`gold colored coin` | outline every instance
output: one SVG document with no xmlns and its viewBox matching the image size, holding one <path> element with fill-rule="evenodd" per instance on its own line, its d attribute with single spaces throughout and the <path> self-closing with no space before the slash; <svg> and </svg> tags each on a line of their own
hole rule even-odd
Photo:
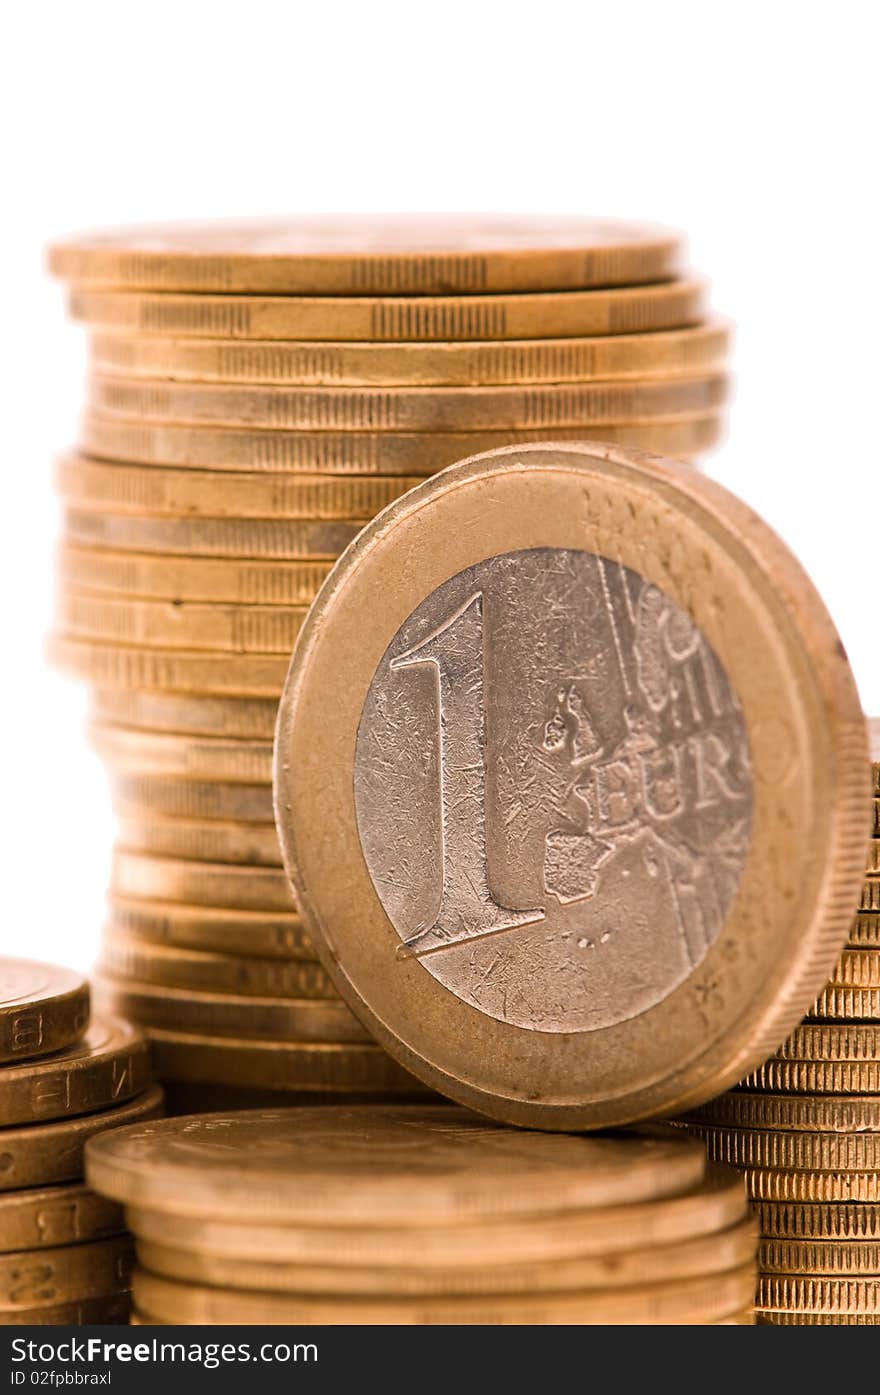
<svg viewBox="0 0 880 1395">
<path fill-rule="evenodd" d="M 713 1169 L 694 1189 L 662 1199 L 522 1217 L 504 1217 L 445 1225 L 420 1224 L 323 1226 L 238 1222 L 233 1219 L 174 1216 L 175 1243 L 207 1257 L 321 1265 L 335 1269 L 357 1266 L 385 1275 L 386 1292 L 390 1290 L 397 1267 L 458 1272 L 465 1284 L 467 1272 L 484 1267 L 580 1259 L 586 1256 L 603 1261 L 622 1252 L 671 1247 L 738 1228 L 748 1213 L 742 1177 L 725 1169 Z M 140 1239 L 160 1244 L 168 1243 L 168 1219 L 166 1214 L 133 1205 L 127 1212 L 131 1227 Z"/>
<path fill-rule="evenodd" d="M 119 333 L 95 333 L 90 340 L 91 365 L 96 372 L 133 378 L 152 377 L 186 382 L 253 383 L 318 387 L 445 386 L 457 387 L 661 377 L 708 372 L 725 367 L 732 348 L 731 325 L 714 315 L 705 322 L 683 329 L 628 335 L 496 342 L 318 343 L 167 338 Z"/>
<path fill-rule="evenodd" d="M 873 1314 L 845 1314 L 829 1312 L 814 1312 L 755 1309 L 755 1318 L 757 1325 L 802 1326 L 852 1326 L 877 1325 L 880 1321 L 880 1317 Z"/>
<path fill-rule="evenodd" d="M 273 817 L 272 794 L 271 786 L 188 780 L 158 776 L 134 774 L 114 775 L 112 771 L 110 781 L 114 807 L 120 815 L 137 817 L 145 814 L 200 819 L 268 823 Z"/>
<path fill-rule="evenodd" d="M 283 962 L 267 958 L 228 955 L 152 945 L 116 933 L 103 938 L 101 950 L 102 969 L 114 979 L 139 981 L 133 991 L 139 991 L 142 985 L 197 991 L 209 994 L 230 994 L 250 997 L 339 1000 L 322 967 L 316 962 L 303 959 Z M 187 1026 L 181 1017 L 180 1027 Z"/>
<path fill-rule="evenodd" d="M 59 553 L 59 576 L 62 583 L 97 592 L 122 593 L 145 598 L 253 604 L 301 605 L 310 603 L 332 566 L 332 562 L 271 561 L 154 555 L 64 545 Z M 262 731 L 230 730 L 229 734 L 262 735 Z M 136 720 L 133 725 L 150 725 L 147 721 Z M 137 702 L 148 700 L 137 694 Z"/>
<path fill-rule="evenodd" d="M 877 1182 L 880 1187 L 880 1134 L 840 1130 L 816 1132 L 791 1127 L 784 1129 L 741 1128 L 688 1123 L 688 1131 L 705 1142 L 710 1161 L 756 1170 L 767 1169 L 808 1173 L 825 1172 L 843 1178 L 843 1174 L 877 1171 Z M 838 1102 L 843 1110 L 850 1102 L 843 1099 Z M 838 1194 L 845 1197 L 845 1191 Z"/>
<path fill-rule="evenodd" d="M 239 1039 L 152 1028 L 149 1032 L 156 1071 L 162 1079 L 201 1086 L 210 1085 L 296 1094 L 399 1096 L 410 1097 L 425 1093 L 424 1088 L 375 1044 L 333 1043 Z"/>
<path fill-rule="evenodd" d="M 153 944 L 212 953 L 240 954 L 279 960 L 313 960 L 317 957 L 298 916 L 284 913 L 264 913 L 211 907 L 207 908 L 176 903 L 129 899 L 110 895 L 108 927 L 111 933 L 130 935 Z"/>
<path fill-rule="evenodd" d="M 873 949 L 856 949 L 850 948 L 844 951 L 831 976 L 831 983 L 836 987 L 863 989 L 880 989 L 880 953 Z"/>
<path fill-rule="evenodd" d="M 208 906 L 219 906 L 245 910 L 292 911 L 296 908 L 288 882 L 282 873 L 273 868 L 241 866 L 229 864 L 192 863 L 183 860 L 154 858 L 117 850 L 114 855 L 112 884 L 114 892 L 122 896 L 180 902 Z"/>
<path fill-rule="evenodd" d="M 880 1027 L 866 1023 L 815 1024 L 802 1022 L 776 1052 L 779 1058 L 836 1062 L 867 1062 L 880 1061 Z"/>
<path fill-rule="evenodd" d="M 71 506 L 64 510 L 64 532 L 68 541 L 81 547 L 113 549 L 113 558 L 119 558 L 118 548 L 147 553 L 184 554 L 201 562 L 202 575 L 210 574 L 202 558 L 232 558 L 239 564 L 225 585 L 231 586 L 243 575 L 250 575 L 258 586 L 262 559 L 276 559 L 287 562 L 320 558 L 333 561 L 348 545 L 363 525 L 356 522 L 315 522 L 282 519 L 186 518 L 114 513 Z M 174 569 L 180 566 L 182 575 L 187 571 L 172 555 L 170 571 L 164 585 L 173 586 Z M 137 566 L 157 565 L 154 559 L 146 558 Z M 134 567 L 134 559 L 125 563 Z M 223 567 L 234 565 L 224 561 Z M 158 565 L 165 567 L 165 558 Z"/>
<path fill-rule="evenodd" d="M 672 1196 L 699 1185 L 705 1170 L 703 1149 L 685 1136 L 568 1137 L 498 1128 L 463 1110 L 444 1105 L 315 1106 L 294 1111 L 272 1110 L 190 1119 L 169 1119 L 100 1140 L 89 1150 L 87 1169 L 89 1184 L 115 1200 L 172 1215 L 270 1223 L 405 1225 L 532 1217 L 584 1208 L 628 1204 Z"/>
<path fill-rule="evenodd" d="M 65 456 L 56 465 L 56 488 L 64 498 L 92 509 L 198 518 L 325 520 L 360 520 L 368 518 L 420 481 L 420 476 L 344 476 L 322 475 L 277 476 L 241 471 L 220 471 L 180 469 L 94 461 L 78 456 Z"/>
<path fill-rule="evenodd" d="M 185 602 L 178 603 L 96 595 L 92 593 L 64 590 L 56 596 L 56 621 L 62 633 L 99 642 L 190 650 L 227 651 L 231 654 L 290 654 L 306 614 L 306 609 L 275 606 L 226 606 Z"/>
<path fill-rule="evenodd" d="M 51 1305 L 6 1313 L 0 1312 L 0 1326 L 62 1325 L 87 1326 L 98 1324 L 105 1325 L 125 1325 L 129 1322 L 130 1300 L 129 1292 L 113 1292 L 99 1298 Z"/>
<path fill-rule="evenodd" d="M 764 1274 L 848 1276 L 880 1275 L 880 1243 L 869 1241 L 842 1242 L 830 1240 L 815 1241 L 797 1240 L 763 1239 L 759 1248 L 759 1267 Z"/>
<path fill-rule="evenodd" d="M 60 1121 L 5 1128 L 3 1132 L 3 1167 L 0 1171 L 0 1193 L 31 1187 L 40 1187 L 82 1178 L 83 1153 L 87 1140 L 105 1130 L 157 1117 L 162 1113 L 163 1097 L 161 1089 L 154 1087 L 124 1105 Z"/>
<path fill-rule="evenodd" d="M 297 645 L 279 714 L 275 782 L 282 850 L 308 929 L 340 993 L 380 1043 L 434 1088 L 499 1119 L 549 1128 L 605 1127 L 684 1108 L 714 1096 L 761 1063 L 795 1025 L 838 958 L 863 870 L 868 763 L 863 715 L 831 621 L 798 564 L 754 514 L 699 472 L 610 447 L 571 444 L 508 450 L 463 463 L 393 504 L 362 532 L 312 606 Z M 632 829 L 666 849 L 660 863 L 635 854 Z M 700 792 L 705 777 L 713 787 L 710 832 Z M 674 693 L 693 696 L 686 727 Z M 700 771 L 675 753 L 689 740 Z M 782 784 L 796 768 L 801 794 Z M 816 714 L 835 711 L 833 731 Z M 782 615 L 779 594 L 797 598 Z"/>
<path fill-rule="evenodd" d="M 138 731 L 126 727 L 92 722 L 89 728 L 90 742 L 101 758 L 117 772 L 137 772 L 160 775 L 177 775 L 188 779 L 249 784 L 270 784 L 272 776 L 272 742 L 210 736 L 197 736 Z"/>
<path fill-rule="evenodd" d="M 858 1203 L 880 1203 L 880 1173 L 874 1170 L 837 1170 L 833 1171 L 799 1170 L 788 1171 L 773 1167 L 750 1167 L 745 1173 L 748 1194 L 754 1201 L 791 1204 Z"/>
<path fill-rule="evenodd" d="M 750 1074 L 741 1082 L 747 1089 L 800 1094 L 830 1094 L 853 1095 L 880 1094 L 880 1061 L 820 1061 L 772 1058 Z"/>
<path fill-rule="evenodd" d="M 155 690 L 209 695 L 277 698 L 281 691 L 288 662 L 279 655 L 244 655 L 205 650 L 182 650 L 132 647 L 120 644 L 107 644 L 56 633 L 49 638 L 48 651 L 50 659 L 59 669 L 97 686 L 141 687 Z"/>
<path fill-rule="evenodd" d="M 33 961 L 0 956 L 0 1064 L 44 1056 L 68 1048 L 80 1038 L 88 1022 L 89 1012 L 89 986 L 81 976 L 71 970 Z"/>
<path fill-rule="evenodd" d="M 281 856 L 275 825 L 143 816 L 117 819 L 117 843 L 124 850 L 162 857 L 211 862 L 249 863 L 264 866 L 281 866 Z"/>
<path fill-rule="evenodd" d="M 761 1234 L 766 1238 L 805 1241 L 833 1240 L 839 1242 L 880 1242 L 880 1207 L 870 1204 L 835 1202 L 824 1204 L 802 1204 L 766 1202 L 756 1207 Z"/>
<path fill-rule="evenodd" d="M 178 1283 L 137 1268 L 132 1292 L 139 1311 L 157 1321 L 180 1325 L 230 1323 L 278 1325 L 300 1324 L 433 1325 L 588 1324 L 637 1325 L 710 1322 L 743 1308 L 749 1302 L 754 1283 L 754 1265 L 746 1265 L 726 1273 L 605 1291 L 589 1290 L 574 1294 L 488 1295 L 481 1297 L 445 1297 L 385 1299 L 314 1297 L 259 1293 Z"/>
<path fill-rule="evenodd" d="M 873 791 L 875 798 L 880 798 L 880 717 L 871 717 L 867 718 L 872 771 Z"/>
<path fill-rule="evenodd" d="M 104 1023 L 93 1019 L 80 1042 L 47 1058 L 3 1068 L 0 1092 L 0 1126 L 35 1123 L 42 1120 L 56 1120 L 97 1111 L 128 1100 L 148 1088 L 151 1076 L 146 1042 L 138 1032 L 122 1023 Z"/>
<path fill-rule="evenodd" d="M 110 418 L 92 412 L 84 415 L 81 448 L 91 456 L 134 463 L 234 471 L 340 475 L 427 476 L 472 454 L 510 445 L 571 439 L 574 427 L 511 428 L 479 431 L 418 432 L 292 431 L 146 423 Z M 723 416 L 717 411 L 648 417 L 640 419 L 610 418 L 601 424 L 601 439 L 674 455 L 691 455 L 708 448 L 719 439 Z M 594 422 L 579 433 L 595 436 L 600 431 Z M 298 555 L 324 555 L 314 546 Z"/>
<path fill-rule="evenodd" d="M 576 384 L 454 388 L 395 387 L 371 389 L 266 387 L 247 385 L 177 384 L 155 379 L 142 382 L 99 376 L 91 378 L 87 407 L 99 418 L 223 427 L 269 428 L 281 430 L 383 432 L 457 432 L 471 430 L 534 430 L 563 427 L 585 429 L 589 423 L 620 422 L 716 411 L 726 404 L 731 380 L 722 372 L 685 377 Z"/>
<path fill-rule="evenodd" d="M 582 291 L 453 296 L 358 297 L 158 294 L 71 288 L 68 301 L 71 318 L 104 329 L 112 328 L 177 337 L 325 341 L 496 340 L 626 334 L 688 326 L 703 318 L 707 288 L 702 281 L 681 279 L 649 285 Z"/>
<path fill-rule="evenodd" d="M 452 1299 L 456 1297 L 597 1290 L 605 1292 L 653 1283 L 662 1284 L 702 1275 L 708 1278 L 754 1262 L 757 1236 L 756 1223 L 749 1217 L 728 1231 L 652 1248 L 543 1261 L 445 1268 L 359 1266 L 352 1262 L 333 1267 L 309 1262 L 297 1263 L 278 1259 L 224 1258 L 183 1247 L 177 1234 L 169 1245 L 167 1217 L 165 1242 L 138 1241 L 138 1261 L 151 1273 L 188 1283 L 292 1295 L 337 1295 L 343 1300 L 362 1296 L 370 1300 L 435 1296 Z"/>
<path fill-rule="evenodd" d="M 50 270 L 66 280 L 88 285 L 182 291 L 327 295 L 466 293 L 505 290 L 565 289 L 661 281 L 676 273 L 684 257 L 684 238 L 677 232 L 650 224 L 575 216 L 542 217 L 516 214 L 416 214 L 382 215 L 346 214 L 301 215 L 286 219 L 145 225 L 80 234 L 54 243 L 49 252 Z"/>
<path fill-rule="evenodd" d="M 880 879 L 866 879 L 863 884 L 858 911 L 875 913 L 880 912 Z"/>
<path fill-rule="evenodd" d="M 738 1089 L 724 1094 L 683 1116 L 686 1121 L 728 1127 L 738 1130 L 785 1130 L 842 1133 L 872 1131 L 880 1133 L 880 1097 L 858 1096 L 842 1098 L 815 1096 L 776 1095 L 769 1093 L 749 1093 Z"/>
<path fill-rule="evenodd" d="M 95 979 L 95 996 L 105 1010 L 137 1022 L 151 1033 L 152 1028 L 230 1038 L 251 1038 L 257 1040 L 341 1043 L 367 1041 L 367 1036 L 350 1012 L 338 999 L 302 998 L 272 998 L 171 989 L 114 977 L 104 971 Z"/>
<path fill-rule="evenodd" d="M 869 844 L 866 862 L 866 872 L 872 876 L 880 876 L 880 839 L 875 832 Z M 876 799 L 875 801 L 874 826 L 876 830 L 877 815 L 876 810 Z"/>
<path fill-rule="evenodd" d="M 0 1253 L 0 1311 L 18 1312 L 45 1305 L 68 1303 L 99 1298 L 113 1291 L 128 1291 L 135 1257 L 131 1237 L 123 1236 L 101 1241 L 43 1249 L 37 1252 Z"/>
<path fill-rule="evenodd" d="M 858 912 L 855 917 L 850 928 L 849 942 L 853 947 L 876 948 L 880 947 L 880 916 L 875 912 Z"/>
<path fill-rule="evenodd" d="M 756 1302 L 757 1310 L 879 1315 L 880 1311 L 880 1278 L 837 1278 L 788 1274 L 784 1275 L 759 1275 Z"/>
<path fill-rule="evenodd" d="M 100 690 L 91 695 L 91 712 L 96 722 L 124 726 L 141 731 L 174 733 L 194 736 L 266 741 L 273 741 L 277 704 L 269 700 L 215 699 L 138 691 Z"/>
<path fill-rule="evenodd" d="M 120 1235 L 127 1229 L 121 1208 L 115 1203 L 101 1197 L 80 1183 L 70 1183 L 52 1187 L 27 1189 L 0 1194 L 0 1254 L 21 1250 L 32 1252 L 63 1245 L 76 1245 Z"/>
<path fill-rule="evenodd" d="M 846 988 L 830 984 L 809 1011 L 809 1017 L 818 1020 L 860 1022 L 880 1019 L 880 989 L 875 988 L 871 989 Z"/>
</svg>

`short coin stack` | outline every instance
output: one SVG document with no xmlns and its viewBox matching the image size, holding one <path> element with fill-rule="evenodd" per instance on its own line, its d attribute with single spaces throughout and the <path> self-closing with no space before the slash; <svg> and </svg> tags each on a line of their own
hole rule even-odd
<svg viewBox="0 0 880 1395">
<path fill-rule="evenodd" d="M 89 992 L 85 981 L 71 971 L 22 960 L 0 958 L 0 1312 L 0 1325 L 125 1322 L 128 1314 L 132 1250 L 120 1208 L 88 1190 L 83 1181 L 83 1153 L 87 1140 L 106 1129 L 155 1117 L 161 1110 L 161 1091 L 151 1087 L 147 1046 L 142 1036 L 126 1025 L 89 1021 Z"/>
<path fill-rule="evenodd" d="M 411 1080 L 365 1037 L 317 964 L 281 869 L 271 798 L 271 745 L 278 698 L 305 611 L 335 559 L 370 517 L 425 476 L 463 456 L 498 444 L 589 435 L 692 457 L 718 439 L 728 387 L 729 329 L 704 311 L 704 285 L 681 272 L 682 240 L 660 229 L 579 219 L 331 217 L 262 225 L 138 229 L 71 240 L 52 249 L 52 268 L 70 283 L 72 313 L 92 330 L 89 399 L 79 450 L 59 461 L 58 484 L 66 505 L 54 656 L 93 686 L 92 737 L 110 772 L 119 838 L 97 994 L 101 1003 L 144 1025 L 153 1040 L 160 1078 L 193 1087 L 387 1094 L 413 1088 Z"/>
<path fill-rule="evenodd" d="M 690 1139 L 629 1135 L 580 1137 L 534 1133 L 495 1126 L 450 1106 L 313 1107 L 210 1115 L 121 1130 L 89 1147 L 88 1180 L 101 1193 L 123 1204 L 139 1250 L 134 1284 L 136 1321 L 181 1324 L 750 1323 L 756 1229 L 738 1176 L 723 1170 L 706 1176 L 704 1151 Z"/>
<path fill-rule="evenodd" d="M 880 721 L 870 721 L 874 799 L 873 830 L 861 902 L 849 940 L 831 981 L 809 1015 L 774 1056 L 736 1088 L 689 1115 L 693 1131 L 709 1143 L 709 1156 L 744 1168 L 759 1217 L 762 1234 L 757 1309 L 759 1322 L 776 1325 L 879 1324 L 880 1316 L 880 907 Z"/>
</svg>

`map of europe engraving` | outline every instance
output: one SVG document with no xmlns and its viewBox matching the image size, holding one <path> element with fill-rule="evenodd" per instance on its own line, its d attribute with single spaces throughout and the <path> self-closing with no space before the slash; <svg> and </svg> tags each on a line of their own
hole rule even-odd
<svg viewBox="0 0 880 1395">
<path fill-rule="evenodd" d="M 362 848 L 377 893 L 400 939 L 398 958 L 414 957 L 454 994 L 483 1013 L 531 1030 L 579 1033 L 627 1020 L 666 998 L 700 963 L 720 932 L 736 894 L 750 846 L 753 800 L 746 724 L 735 693 L 716 655 L 692 619 L 654 584 L 619 563 L 581 551 L 542 548 L 489 558 L 437 587 L 402 625 L 376 671 L 361 717 L 355 765 L 355 795 Z"/>
</svg>

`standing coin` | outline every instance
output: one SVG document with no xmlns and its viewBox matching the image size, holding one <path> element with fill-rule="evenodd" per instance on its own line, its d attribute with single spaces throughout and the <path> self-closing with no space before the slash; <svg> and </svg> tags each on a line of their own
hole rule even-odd
<svg viewBox="0 0 880 1395">
<path fill-rule="evenodd" d="M 162 1113 L 163 1097 L 161 1089 L 154 1088 L 123 1105 L 95 1113 L 54 1122 L 7 1128 L 2 1132 L 3 1166 L 0 1170 L 0 1193 L 79 1179 L 82 1175 L 84 1147 L 88 1139 L 102 1131 L 146 1119 L 155 1119 Z"/>
<path fill-rule="evenodd" d="M 310 1107 L 295 1111 L 258 1111 L 168 1120 L 113 1133 L 88 1149 L 87 1174 L 92 1187 L 121 1202 L 185 1216 L 273 1222 L 391 1224 L 519 1216 L 649 1200 L 682 1192 L 698 1184 L 704 1173 L 704 1152 L 695 1141 L 683 1137 L 563 1137 L 498 1128 L 465 1111 L 443 1106 Z"/>
<path fill-rule="evenodd" d="M 150 1068 L 145 1040 L 135 1029 L 122 1023 L 104 1023 L 94 1019 L 81 1041 L 52 1057 L 3 1068 L 0 1092 L 0 1125 L 26 1124 L 90 1113 L 126 1101 L 146 1089 L 150 1082 Z"/>
<path fill-rule="evenodd" d="M 83 1033 L 89 1017 L 89 992 L 87 983 L 81 976 L 70 970 L 23 959 L 1 957 L 0 962 L 0 1063 L 44 1056 L 71 1046 Z"/>
<path fill-rule="evenodd" d="M 700 280 L 670 280 L 660 284 L 595 290 L 456 296 L 332 297 L 193 294 L 110 291 L 73 287 L 68 298 L 71 318 L 97 327 L 136 330 L 140 333 L 211 338 L 332 341 L 493 340 L 618 334 L 682 327 L 697 322 L 704 312 L 706 287 Z"/>
<path fill-rule="evenodd" d="M 611 447 L 572 445 L 509 449 L 461 464 L 416 489 L 370 524 L 324 584 L 300 636 L 282 701 L 276 744 L 276 813 L 285 862 L 316 947 L 343 997 L 381 1044 L 430 1085 L 501 1120 L 550 1128 L 600 1127 L 681 1109 L 718 1094 L 764 1060 L 796 1023 L 840 955 L 864 863 L 867 751 L 861 707 L 837 634 L 806 576 L 777 538 L 731 495 L 693 470 Z"/>
<path fill-rule="evenodd" d="M 683 260 L 684 240 L 679 232 L 646 223 L 581 217 L 498 214 L 413 213 L 393 215 L 321 214 L 285 219 L 145 225 L 80 234 L 54 243 L 48 257 L 55 275 L 83 284 L 172 290 L 328 294 L 470 293 L 492 290 L 564 289 L 657 281 L 675 274 Z"/>
</svg>

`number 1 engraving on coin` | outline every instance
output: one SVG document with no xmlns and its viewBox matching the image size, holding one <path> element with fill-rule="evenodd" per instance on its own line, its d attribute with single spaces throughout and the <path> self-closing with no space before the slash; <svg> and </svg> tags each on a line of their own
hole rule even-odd
<svg viewBox="0 0 880 1395">
<path fill-rule="evenodd" d="M 751 840 L 753 797 L 747 732 L 739 700 L 721 663 L 693 620 L 655 585 L 617 562 L 578 549 L 534 548 L 488 558 L 437 587 L 401 626 L 378 667 L 364 704 L 358 734 L 354 779 L 359 834 L 370 877 L 401 942 L 400 955 L 418 957 L 427 971 L 459 998 L 500 1021 L 542 1032 L 583 1032 L 625 1021 L 662 1001 L 690 974 L 719 934 L 738 889 Z"/>
</svg>

